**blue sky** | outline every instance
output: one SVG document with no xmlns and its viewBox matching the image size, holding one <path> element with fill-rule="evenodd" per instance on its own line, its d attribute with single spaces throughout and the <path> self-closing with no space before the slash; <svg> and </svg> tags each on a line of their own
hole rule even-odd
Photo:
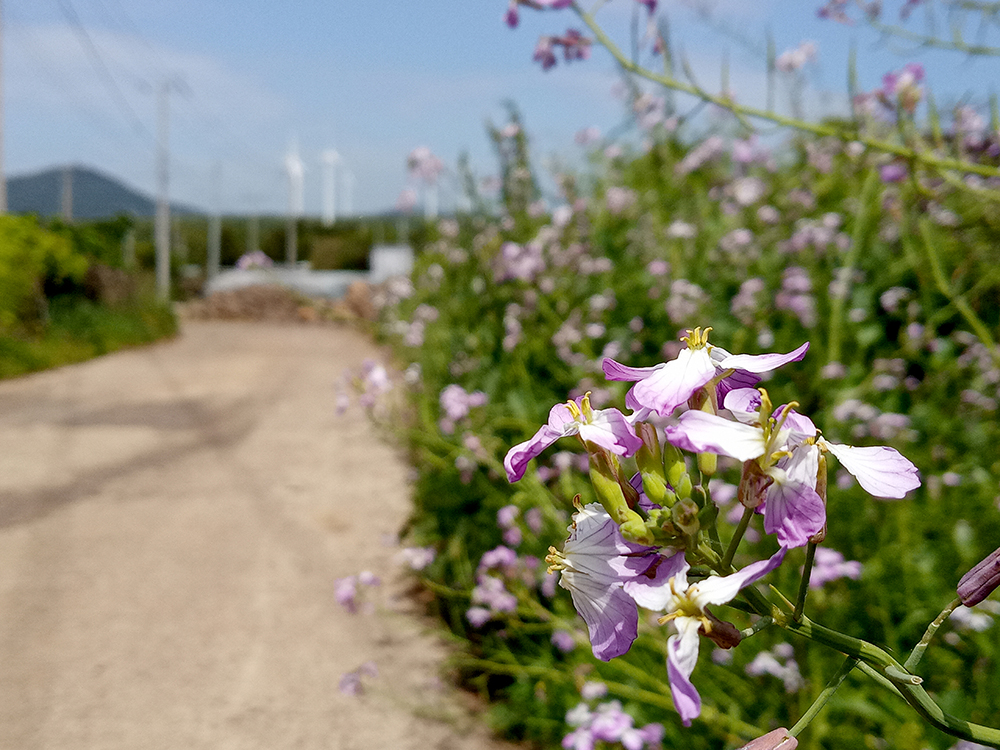
<svg viewBox="0 0 1000 750">
<path fill-rule="evenodd" d="M 572 13 L 523 11 L 521 27 L 512 31 L 502 22 L 507 0 L 421 0 L 417 2 L 376 3 L 358 0 L 3 0 L 4 162 L 9 176 L 72 163 L 99 168 L 152 195 L 156 187 L 156 90 L 168 79 L 177 83 L 171 94 L 171 195 L 174 200 L 233 213 L 283 212 L 288 202 L 283 160 L 294 138 L 305 166 L 305 209 L 312 215 L 321 211 L 321 151 L 334 147 L 354 176 L 353 207 L 357 213 L 390 209 L 407 183 L 404 159 L 415 146 L 427 145 L 450 166 L 467 150 L 479 175 L 490 174 L 495 167 L 483 122 L 503 120 L 505 99 L 520 107 L 537 157 L 581 158 L 572 134 L 589 125 L 607 131 L 622 121 L 623 106 L 610 92 L 619 78 L 609 57 L 597 50 L 590 60 L 543 72 L 530 60 L 538 36 L 580 25 Z M 809 71 L 814 108 L 843 106 L 848 50 L 852 40 L 858 45 L 862 86 L 873 89 L 883 74 L 908 60 L 879 45 L 873 32 L 816 19 L 816 0 L 714 0 L 714 18 L 759 42 L 770 27 L 779 52 L 809 38 L 818 42 L 820 58 Z M 732 86 L 742 102 L 762 104 L 764 63 L 730 36 L 716 32 L 681 0 L 660 0 L 661 11 L 670 18 L 675 45 L 684 51 L 704 86 L 717 90 L 722 56 L 729 56 Z M 940 100 L 988 95 L 999 70 L 996 62 L 971 62 L 951 54 L 921 55 Z M 599 15 L 613 31 L 627 30 L 634 1 L 612 0 Z"/>
</svg>

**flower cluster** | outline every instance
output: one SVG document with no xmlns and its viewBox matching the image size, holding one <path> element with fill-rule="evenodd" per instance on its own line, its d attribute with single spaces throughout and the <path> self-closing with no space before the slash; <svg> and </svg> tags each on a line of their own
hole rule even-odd
<svg viewBox="0 0 1000 750">
<path fill-rule="evenodd" d="M 794 402 L 774 406 L 764 388 L 755 388 L 766 373 L 805 357 L 808 342 L 790 352 L 758 355 L 732 354 L 708 343 L 709 329 L 696 328 L 681 340 L 685 345 L 674 359 L 649 367 L 632 367 L 606 357 L 602 367 L 608 380 L 634 382 L 625 399 L 629 416 L 615 408 L 593 409 L 589 395 L 552 407 L 548 421 L 531 438 L 509 449 L 504 464 L 510 482 L 521 480 L 529 462 L 562 437 L 577 437 L 589 455 L 591 479 L 599 502 L 577 506 L 563 549 L 551 548 L 547 561 L 587 626 L 594 656 L 606 661 L 626 653 L 638 635 L 639 608 L 661 613 L 660 624 L 673 623 L 675 631 L 667 640 L 667 672 L 676 709 L 686 726 L 700 713 L 701 699 L 691 680 L 703 635 L 725 649 L 737 645 L 743 636 L 733 625 L 717 618 L 709 608 L 730 602 L 744 589 L 776 569 L 792 549 L 822 542 L 826 532 L 826 460 L 830 454 L 873 496 L 899 499 L 920 484 L 915 466 L 895 450 L 884 446 L 854 447 L 828 441 Z M 713 477 L 720 455 L 742 463 L 741 478 L 735 492 L 747 520 L 761 513 L 764 532 L 775 538 L 778 548 L 771 556 L 736 570 L 705 544 Z M 822 554 L 818 581 L 857 573 L 852 564 Z M 696 453 L 699 474 L 693 477 L 681 451 Z M 634 457 L 638 471 L 630 475 L 621 462 Z M 719 574 L 705 577 L 705 564 Z M 742 538 L 735 536 L 732 551 Z"/>
<path fill-rule="evenodd" d="M 568 750 L 592 750 L 600 743 L 619 743 L 627 750 L 638 750 L 659 748 L 664 735 L 664 727 L 658 723 L 652 723 L 639 728 L 634 727 L 634 718 L 624 711 L 620 702 L 616 700 L 606 701 L 594 706 L 593 701 L 607 695 L 607 688 L 603 683 L 587 682 L 581 687 L 581 696 L 585 700 L 567 712 L 566 723 L 574 729 L 562 740 L 562 747 Z"/>
<path fill-rule="evenodd" d="M 369 571 L 363 571 L 357 575 L 341 578 L 336 581 L 334 593 L 335 600 L 351 613 L 356 613 L 363 605 L 363 593 L 366 588 L 374 588 L 379 586 L 381 581 L 375 574 Z"/>
</svg>

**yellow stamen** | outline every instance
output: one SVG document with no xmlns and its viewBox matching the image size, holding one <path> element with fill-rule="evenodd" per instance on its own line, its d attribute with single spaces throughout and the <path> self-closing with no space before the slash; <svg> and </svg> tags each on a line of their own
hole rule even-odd
<svg viewBox="0 0 1000 750">
<path fill-rule="evenodd" d="M 572 416 L 576 421 L 580 421 L 581 415 L 581 411 L 579 407 L 574 400 L 567 400 L 566 405 Z"/>
<path fill-rule="evenodd" d="M 770 416 L 773 410 L 772 403 L 765 388 L 758 388 L 758 390 L 761 395 L 761 403 L 759 412 L 762 424 L 765 423 Z"/>
<path fill-rule="evenodd" d="M 700 349 L 708 346 L 708 336 L 713 327 L 707 327 L 704 329 L 697 327 L 686 331 L 687 335 L 681 338 L 681 341 L 686 342 L 689 349 Z"/>
<path fill-rule="evenodd" d="M 550 545 L 549 549 L 549 553 L 545 558 L 545 562 L 550 564 L 546 571 L 549 574 L 566 569 L 566 561 L 564 555 L 556 548 Z"/>
</svg>

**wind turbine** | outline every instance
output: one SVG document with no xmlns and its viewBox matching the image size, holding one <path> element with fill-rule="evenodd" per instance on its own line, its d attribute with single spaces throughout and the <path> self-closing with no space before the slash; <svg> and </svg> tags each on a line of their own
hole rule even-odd
<svg viewBox="0 0 1000 750">
<path fill-rule="evenodd" d="M 332 226 L 336 220 L 336 165 L 342 161 L 339 153 L 333 149 L 328 149 L 322 152 L 321 159 L 323 170 L 323 205 L 322 222 L 324 226 Z"/>
<path fill-rule="evenodd" d="M 299 153 L 297 140 L 293 138 L 285 159 L 285 166 L 289 183 L 289 206 L 286 231 L 286 263 L 290 266 L 294 266 L 297 261 L 297 221 L 304 214 L 304 174 L 305 168 Z"/>
</svg>

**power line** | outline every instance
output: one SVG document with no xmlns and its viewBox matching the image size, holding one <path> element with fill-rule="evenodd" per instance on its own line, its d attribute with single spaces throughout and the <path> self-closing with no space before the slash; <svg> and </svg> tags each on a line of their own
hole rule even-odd
<svg viewBox="0 0 1000 750">
<path fill-rule="evenodd" d="M 58 89 L 66 100 L 71 103 L 74 108 L 102 130 L 106 129 L 110 124 L 116 127 L 121 125 L 120 121 L 115 120 L 111 123 L 107 116 L 82 97 L 74 87 L 67 85 L 60 75 L 50 64 L 48 59 L 43 55 L 38 54 L 36 47 L 40 47 L 38 37 L 30 27 L 25 25 L 20 27 L 20 33 L 25 36 L 19 50 L 31 58 L 34 64 L 34 71 L 43 75 L 51 85 Z M 146 147 L 152 150 L 153 144 L 146 143 Z"/>
<path fill-rule="evenodd" d="M 250 161 L 259 163 L 263 163 L 259 149 L 253 147 L 228 124 L 215 108 L 211 106 L 190 87 L 185 93 L 188 100 L 188 107 L 178 109 L 175 114 L 192 124 L 198 124 L 208 127 L 208 131 L 224 145 L 242 153 L 241 157 Z M 169 65 L 117 0 L 93 0 L 107 20 L 141 42 L 148 50 L 161 71 L 158 77 L 163 78 L 168 76 Z M 141 81 L 149 91 L 154 88 L 151 84 Z M 189 113 L 186 109 L 194 109 Z"/>
<path fill-rule="evenodd" d="M 97 47 L 81 22 L 79 16 L 69 0 L 56 0 L 63 14 L 80 39 L 91 60 L 93 66 L 124 115 L 132 121 L 133 130 L 137 133 L 154 140 L 154 136 L 143 123 L 124 95 L 103 59 Z"/>
</svg>

